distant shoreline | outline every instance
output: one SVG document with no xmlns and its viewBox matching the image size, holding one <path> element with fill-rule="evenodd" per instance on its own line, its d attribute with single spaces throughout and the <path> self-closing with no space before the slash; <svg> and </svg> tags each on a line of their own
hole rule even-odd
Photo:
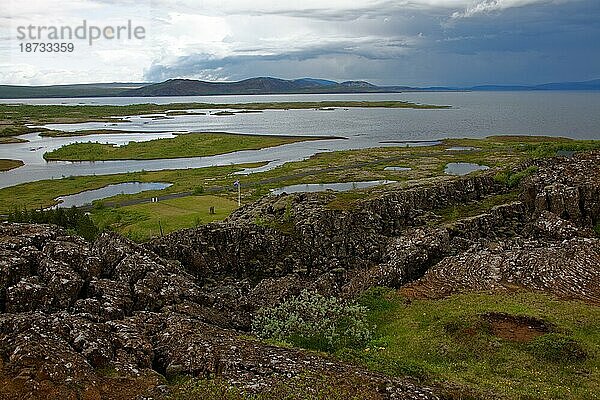
<svg viewBox="0 0 600 400">
<path fill-rule="evenodd" d="M 235 82 L 211 82 L 187 79 L 172 79 L 157 83 L 101 83 L 37 86 L 0 85 L 0 99 L 12 99 L 76 98 L 129 97 L 171 97 L 239 95 L 287 95 L 310 94 L 350 94 L 436 92 L 505 91 L 562 91 L 566 90 L 587 91 L 600 91 L 600 79 L 581 82 L 563 82 L 532 85 L 487 85 L 465 86 L 437 86 L 419 87 L 400 85 L 377 86 L 365 81 L 354 81 L 338 82 L 309 78 L 289 80 L 267 77 L 258 77 Z"/>
<path fill-rule="evenodd" d="M 223 93 L 201 94 L 187 94 L 175 95 L 171 94 L 159 95 L 141 95 L 137 96 L 112 94 L 102 95 L 77 95 L 69 96 L 51 95 L 40 97 L 4 97 L 0 88 L 0 101 L 7 101 L 55 99 L 91 99 L 96 98 L 100 99 L 105 98 L 137 98 L 142 99 L 176 97 L 208 97 L 231 96 L 263 96 L 286 95 L 338 95 L 371 94 L 391 94 L 414 93 L 470 93 L 474 92 L 479 93 L 502 92 L 600 92 L 600 88 L 596 89 L 515 89 L 510 88 L 484 89 L 479 90 L 475 89 L 416 89 L 397 91 L 375 91 L 353 92 L 281 92 L 249 93 Z"/>
</svg>

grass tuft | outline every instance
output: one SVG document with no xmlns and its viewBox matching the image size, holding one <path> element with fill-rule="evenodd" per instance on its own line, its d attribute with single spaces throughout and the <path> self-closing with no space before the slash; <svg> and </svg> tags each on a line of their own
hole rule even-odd
<svg viewBox="0 0 600 400">
<path fill-rule="evenodd" d="M 554 333 L 549 333 L 535 339 L 529 346 L 530 351 L 537 357 L 546 360 L 558 363 L 575 363 L 584 361 L 588 356 L 587 352 L 581 344 L 571 337 L 562 334 Z"/>
</svg>

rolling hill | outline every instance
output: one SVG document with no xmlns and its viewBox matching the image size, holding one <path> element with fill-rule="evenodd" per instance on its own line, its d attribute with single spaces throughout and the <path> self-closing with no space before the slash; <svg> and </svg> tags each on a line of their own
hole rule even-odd
<svg viewBox="0 0 600 400">
<path fill-rule="evenodd" d="M 567 90 L 600 90 L 600 79 L 581 82 L 561 82 L 536 85 L 483 85 L 468 87 L 445 87 L 377 86 L 365 81 L 352 81 L 338 82 L 330 80 L 311 78 L 304 78 L 289 80 L 270 77 L 257 77 L 233 82 L 214 82 L 186 79 L 172 79 L 158 83 L 100 83 L 44 86 L 30 86 L 0 85 L 0 99 L 41 98 L 121 97 L 195 96 L 218 95 L 236 95 L 336 93 L 392 93 L 412 91 L 532 91 Z"/>
</svg>

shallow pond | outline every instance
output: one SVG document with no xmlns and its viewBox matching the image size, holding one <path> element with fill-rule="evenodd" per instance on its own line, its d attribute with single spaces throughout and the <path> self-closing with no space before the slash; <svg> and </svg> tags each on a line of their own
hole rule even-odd
<svg viewBox="0 0 600 400">
<path fill-rule="evenodd" d="M 69 208 L 73 206 L 78 207 L 91 204 L 94 200 L 99 200 L 121 194 L 133 194 L 151 190 L 161 190 L 173 185 L 169 183 L 151 182 L 147 183 L 135 182 L 125 182 L 127 183 L 113 184 L 98 189 L 90 190 L 71 195 L 58 197 L 54 200 L 61 202 L 56 206 L 63 208 Z"/>
<path fill-rule="evenodd" d="M 450 147 L 445 150 L 448 151 L 472 151 L 477 149 L 473 147 L 457 146 L 453 146 L 455 147 Z"/>
<path fill-rule="evenodd" d="M 408 167 L 390 166 L 388 166 L 384 168 L 384 171 L 409 171 L 412 169 Z"/>
<path fill-rule="evenodd" d="M 270 190 L 272 195 L 279 195 L 283 193 L 312 192 L 318 192 L 330 190 L 335 191 L 345 191 L 357 189 L 362 189 L 385 184 L 395 183 L 395 181 L 389 180 L 378 180 L 374 181 L 344 182 L 332 183 L 310 184 L 298 184 Z"/>
<path fill-rule="evenodd" d="M 468 163 L 460 162 L 458 163 L 448 163 L 445 168 L 444 172 L 449 175 L 460 175 L 460 176 L 469 174 L 476 171 L 486 170 L 490 168 L 488 166 L 472 163 Z"/>
</svg>

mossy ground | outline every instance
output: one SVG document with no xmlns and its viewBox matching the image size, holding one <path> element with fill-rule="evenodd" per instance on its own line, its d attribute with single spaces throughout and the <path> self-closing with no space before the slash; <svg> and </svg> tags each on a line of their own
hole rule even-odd
<svg viewBox="0 0 600 400">
<path fill-rule="evenodd" d="M 369 310 L 369 319 L 376 328 L 376 337 L 366 350 L 338 352 L 338 356 L 346 360 L 361 363 L 371 369 L 393 375 L 413 377 L 429 384 L 451 387 L 455 393 L 478 398 L 529 399 L 594 399 L 600 396 L 600 323 L 600 308 L 580 302 L 559 300 L 543 294 L 521 292 L 505 294 L 476 293 L 462 294 L 439 300 L 408 300 L 394 291 L 381 288 L 371 291 L 360 300 Z M 552 327 L 553 331 L 530 341 L 520 342 L 503 339 L 495 335 L 483 316 L 489 313 L 505 313 L 510 315 L 532 317 L 545 321 Z M 579 351 L 583 351 L 586 356 L 580 357 Z M 548 357 L 553 352 L 556 357 Z"/>
<path fill-rule="evenodd" d="M 249 393 L 233 386 L 221 379 L 192 379 L 188 377 L 180 377 L 170 382 L 172 393 L 171 399 L 176 400 L 282 400 L 361 400 L 380 399 L 381 397 L 370 388 L 366 387 L 361 380 L 345 377 L 327 376 L 311 374 L 301 374 L 292 378 L 275 383 L 258 394 Z"/>
<path fill-rule="evenodd" d="M 395 290 L 375 287 L 360 298 L 359 302 L 368 309 L 367 316 L 375 331 L 374 339 L 363 349 L 350 348 L 338 350 L 329 355 L 342 361 L 363 366 L 373 371 L 414 381 L 434 388 L 447 399 L 597 399 L 600 395 L 600 311 L 597 306 L 573 301 L 558 300 L 548 295 L 530 292 L 461 294 L 439 300 L 416 300 L 403 297 Z M 361 392 L 353 383 L 325 376 L 309 377 L 301 375 L 291 380 L 278 382 L 271 389 L 260 395 L 251 395 L 218 379 L 184 379 L 170 382 L 174 399 L 202 398 L 207 399 L 263 399 L 286 398 L 292 399 L 369 398 L 366 391 Z M 513 316 L 517 319 L 542 321 L 550 327 L 548 332 L 520 341 L 503 338 L 490 324 L 488 316 L 493 314 Z M 314 383 L 316 391 L 302 384 L 308 377 Z"/>
<path fill-rule="evenodd" d="M 518 200 L 518 191 L 511 191 L 511 192 L 490 196 L 485 198 L 480 201 L 475 201 L 470 203 L 454 205 L 441 209 L 435 211 L 435 213 L 441 217 L 443 222 L 453 222 L 460 218 L 475 216 L 487 211 L 496 206 L 509 203 Z M 439 223 L 440 221 L 436 220 L 431 223 Z"/>
</svg>

